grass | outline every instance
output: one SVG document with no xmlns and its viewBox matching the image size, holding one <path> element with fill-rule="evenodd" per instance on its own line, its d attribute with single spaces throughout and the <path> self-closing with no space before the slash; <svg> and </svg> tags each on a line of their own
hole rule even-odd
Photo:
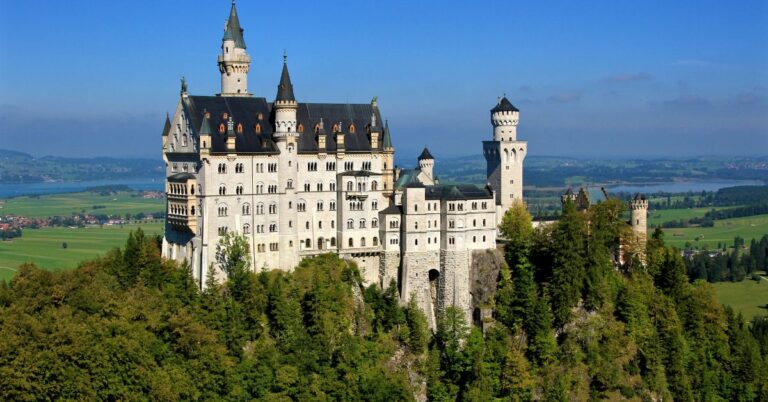
<svg viewBox="0 0 768 402">
<path fill-rule="evenodd" d="M 36 196 L 13 197 L 0 203 L 0 215 L 10 214 L 30 217 L 69 216 L 73 213 L 87 212 L 86 213 L 111 215 L 116 214 L 123 216 L 127 213 L 134 214 L 141 212 L 146 213 L 164 211 L 164 199 L 145 199 L 133 192 L 120 192 L 110 195 L 103 195 L 93 192 L 81 192 Z M 94 209 L 94 206 L 104 206 L 104 208 Z"/>
<path fill-rule="evenodd" d="M 648 212 L 648 223 L 649 227 L 655 227 L 655 226 L 669 221 L 686 220 L 696 217 L 702 217 L 714 208 L 708 207 L 705 208 L 688 208 L 680 209 L 652 210 Z M 726 208 L 716 208 L 719 209 L 728 209 Z"/>
<path fill-rule="evenodd" d="M 26 262 L 32 262 L 44 269 L 55 271 L 76 268 L 81 261 L 91 259 L 104 254 L 113 247 L 123 246 L 130 231 L 140 227 L 149 234 L 162 234 L 163 227 L 162 223 L 142 223 L 119 226 L 112 226 L 77 228 L 56 227 L 39 229 L 25 229 L 21 238 L 0 242 L 0 280 L 8 280 L 12 278 L 18 266 Z M 62 242 L 67 242 L 67 249 L 62 248 Z"/>
<path fill-rule="evenodd" d="M 762 279 L 758 282 L 748 279 L 740 282 L 723 282 L 711 284 L 715 287 L 717 293 L 717 297 L 720 303 L 727 305 L 742 313 L 746 320 L 750 320 L 755 316 L 768 314 L 768 310 L 762 307 L 768 304 L 768 281 Z"/>
<path fill-rule="evenodd" d="M 748 217 L 736 218 L 715 221 L 715 225 L 711 227 L 679 228 L 664 229 L 665 235 L 665 243 L 675 246 L 679 248 L 683 248 L 686 242 L 690 242 L 693 246 L 701 249 L 705 248 L 716 249 L 718 242 L 732 247 L 734 237 L 739 236 L 745 239 L 747 245 L 751 239 L 759 239 L 764 235 L 768 234 L 768 214 Z M 650 228 L 648 232 L 653 232 Z"/>
</svg>

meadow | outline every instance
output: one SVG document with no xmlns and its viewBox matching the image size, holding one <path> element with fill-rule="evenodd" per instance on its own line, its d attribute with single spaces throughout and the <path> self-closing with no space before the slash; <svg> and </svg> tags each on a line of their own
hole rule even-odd
<svg viewBox="0 0 768 402">
<path fill-rule="evenodd" d="M 163 223 L 147 223 L 127 224 L 122 226 L 114 225 L 100 227 L 96 226 L 81 228 L 53 227 L 38 229 L 25 229 L 21 238 L 0 242 L 0 280 L 8 280 L 12 278 L 20 264 L 27 262 L 32 262 L 43 269 L 54 271 L 76 268 L 80 262 L 103 255 L 112 248 L 124 245 L 130 231 L 140 228 L 149 234 L 162 234 Z M 67 248 L 63 248 L 63 242 L 67 242 Z"/>
<path fill-rule="evenodd" d="M 114 215 L 119 215 L 123 216 L 127 213 L 134 214 L 141 212 L 146 213 L 164 211 L 164 199 L 146 199 L 140 196 L 135 192 L 119 192 L 105 196 L 95 192 L 81 192 L 79 193 L 69 193 L 35 196 L 14 197 L 0 202 L 0 215 L 16 215 L 34 218 L 40 218 L 52 216 L 69 216 L 75 213 L 84 213 Z"/>
<path fill-rule="evenodd" d="M 750 320 L 754 317 L 760 315 L 768 315 L 768 309 L 762 307 L 768 304 L 768 281 L 764 279 L 757 281 L 747 279 L 740 282 L 722 282 L 711 284 L 715 287 L 717 294 L 717 298 L 720 303 L 730 306 L 736 311 L 740 312 L 744 315 L 745 319 Z"/>
<path fill-rule="evenodd" d="M 713 227 L 672 228 L 664 229 L 666 243 L 679 248 L 684 248 L 686 242 L 690 242 L 693 247 L 715 249 L 720 242 L 731 247 L 735 236 L 741 236 L 748 244 L 751 239 L 759 239 L 764 235 L 768 234 L 768 215 L 757 215 L 755 216 L 717 220 Z M 649 226 L 649 233 L 653 230 Z"/>
</svg>

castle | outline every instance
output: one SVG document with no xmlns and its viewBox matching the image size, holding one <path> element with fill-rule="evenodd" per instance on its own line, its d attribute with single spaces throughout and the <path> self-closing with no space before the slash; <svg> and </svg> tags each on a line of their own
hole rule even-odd
<svg viewBox="0 0 768 402">
<path fill-rule="evenodd" d="M 496 248 L 498 222 L 514 200 L 523 198 L 523 162 L 527 153 L 527 143 L 516 138 L 520 111 L 503 97 L 491 111 L 493 138 L 482 143 L 487 166 L 488 185 L 443 185 L 434 175 L 434 158 L 426 148 L 418 158 L 418 167 L 409 171 L 394 168 L 394 148 L 388 125 L 383 119 L 376 98 L 365 104 L 302 103 L 296 99 L 285 56 L 274 101 L 249 93 L 247 84 L 250 60 L 234 0 L 223 36 L 218 63 L 221 79 L 221 93 L 214 96 L 189 95 L 184 79 L 174 115 L 166 119 L 162 135 L 163 155 L 167 168 L 167 214 L 162 251 L 165 258 L 189 262 L 195 279 L 202 288 L 209 269 L 216 266 L 216 251 L 220 236 L 233 231 L 246 237 L 251 249 L 252 269 L 292 269 L 304 258 L 330 252 L 357 263 L 366 283 L 387 287 L 394 280 L 404 303 L 414 296 L 434 327 L 439 310 L 453 304 L 469 313 L 471 300 L 469 281 L 472 262 L 479 253 Z"/>
</svg>

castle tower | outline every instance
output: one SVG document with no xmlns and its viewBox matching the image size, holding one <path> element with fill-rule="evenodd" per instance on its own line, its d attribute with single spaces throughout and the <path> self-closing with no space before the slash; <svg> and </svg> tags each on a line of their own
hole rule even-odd
<svg viewBox="0 0 768 402">
<path fill-rule="evenodd" d="M 383 133 L 382 146 L 384 153 L 384 163 L 382 171 L 384 182 L 384 187 L 387 191 L 384 195 L 389 198 L 394 188 L 395 177 L 394 168 L 394 154 L 395 150 L 392 143 L 388 122 L 387 120 L 384 126 Z"/>
<path fill-rule="evenodd" d="M 497 224 L 501 222 L 503 215 L 511 206 L 514 199 L 522 199 L 523 193 L 523 162 L 527 153 L 527 142 L 517 140 L 516 132 L 519 119 L 519 110 L 511 104 L 507 98 L 503 97 L 491 111 L 491 121 L 494 128 L 494 137 L 492 141 L 483 141 L 484 155 L 487 162 L 487 181 L 495 193 L 497 209 Z"/>
<path fill-rule="evenodd" d="M 647 236 L 647 220 L 648 202 L 646 198 L 637 193 L 634 198 L 629 204 L 630 208 L 630 213 L 631 219 L 630 224 L 633 231 L 638 238 L 644 243 Z"/>
<path fill-rule="evenodd" d="M 298 104 L 295 98 L 287 64 L 287 58 L 284 54 L 281 77 L 277 89 L 276 97 L 273 103 L 275 130 L 273 134 L 273 138 L 280 152 L 278 173 L 279 177 L 278 185 L 279 191 L 284 191 L 286 196 L 280 198 L 280 218 L 279 223 L 280 243 L 279 247 L 281 264 L 290 267 L 298 265 L 298 255 L 294 251 L 294 246 L 299 244 L 298 235 L 298 224 L 291 224 L 298 221 L 297 208 L 291 207 L 291 200 L 295 199 L 298 186 L 298 139 L 301 134 L 298 132 L 297 117 Z"/>
<path fill-rule="evenodd" d="M 420 182 L 426 185 L 433 185 L 437 184 L 435 179 L 433 170 L 434 166 L 434 158 L 426 147 L 425 147 L 422 152 L 418 158 L 418 163 L 421 173 L 419 177 Z"/>
<path fill-rule="evenodd" d="M 222 52 L 218 57 L 218 64 L 221 75 L 221 96 L 250 96 L 247 90 L 247 77 L 249 70 L 250 62 L 250 58 L 246 52 L 246 45 L 243 36 L 243 30 L 240 25 L 236 10 L 235 0 L 233 0 L 229 17 L 225 26 L 224 35 L 222 41 Z"/>
</svg>

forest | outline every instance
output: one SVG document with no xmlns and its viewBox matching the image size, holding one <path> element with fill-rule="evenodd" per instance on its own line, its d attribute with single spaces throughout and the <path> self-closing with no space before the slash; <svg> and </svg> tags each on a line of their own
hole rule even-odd
<svg viewBox="0 0 768 402">
<path fill-rule="evenodd" d="M 568 202 L 559 221 L 534 230 L 524 204 L 516 204 L 506 213 L 501 228 L 506 237 L 505 259 L 492 300 L 495 322 L 485 331 L 467 321 L 463 312 L 450 306 L 442 312 L 436 331 L 429 330 L 424 314 L 413 304 L 401 305 L 397 287 L 365 286 L 356 265 L 329 253 L 304 261 L 293 271 L 250 272 L 247 242 L 242 237 L 227 234 L 219 244 L 218 264 L 228 280 L 219 283 L 210 275 L 203 291 L 198 290 L 187 267 L 161 259 L 156 237 L 133 231 L 124 246 L 70 271 L 50 272 L 26 264 L 10 282 L 0 282 L 0 399 L 5 400 L 298 400 L 565 401 L 580 400 L 693 401 L 717 400 L 748 401 L 768 400 L 768 318 L 758 317 L 752 324 L 717 302 L 711 285 L 702 280 L 690 281 L 680 252 L 664 245 L 663 231 L 657 229 L 645 244 L 620 245 L 630 231 L 623 219 L 625 205 L 610 199 L 580 213 Z"/>
</svg>

